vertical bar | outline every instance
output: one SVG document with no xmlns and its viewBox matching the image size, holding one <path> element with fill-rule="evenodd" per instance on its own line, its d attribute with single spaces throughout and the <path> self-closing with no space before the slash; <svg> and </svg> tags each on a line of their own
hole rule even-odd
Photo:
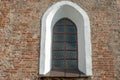
<svg viewBox="0 0 120 80">
<path fill-rule="evenodd" d="M 75 32 L 76 36 L 76 44 L 77 52 L 76 50 L 77 54 L 76 53 L 77 57 L 77 59 L 76 57 L 77 61 L 77 69 L 78 67 L 78 39 L 77 34 L 78 36 L 77 32 L 77 28 L 76 30 L 76 34 Z M 75 27 L 76 27 L 76 26 L 75 25 Z"/>
<path fill-rule="evenodd" d="M 53 66 L 54 62 L 54 29 L 53 27 L 53 31 L 52 35 L 53 33 L 52 40 L 52 70 L 54 68 L 54 64 Z M 55 26 L 54 25 L 54 27 L 55 27 Z"/>
<path fill-rule="evenodd" d="M 66 28 L 65 21 L 65 17 L 64 20 L 64 76 L 66 73 L 66 41 L 65 43 L 66 39 Z"/>
</svg>

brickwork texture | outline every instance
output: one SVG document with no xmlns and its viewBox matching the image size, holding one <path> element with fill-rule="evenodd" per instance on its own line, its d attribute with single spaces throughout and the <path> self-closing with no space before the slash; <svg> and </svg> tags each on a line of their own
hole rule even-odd
<svg viewBox="0 0 120 80">
<path fill-rule="evenodd" d="M 41 19 L 45 11 L 52 5 L 61 0 L 0 0 L 0 80 L 38 80 L 39 75 L 38 72 L 39 67 L 40 43 L 41 23 Z M 120 80 L 120 0 L 69 0 L 77 4 L 83 8 L 87 13 L 90 19 L 91 34 L 92 48 L 92 52 L 93 74 L 91 77 L 85 78 L 39 78 L 39 80 Z"/>
</svg>

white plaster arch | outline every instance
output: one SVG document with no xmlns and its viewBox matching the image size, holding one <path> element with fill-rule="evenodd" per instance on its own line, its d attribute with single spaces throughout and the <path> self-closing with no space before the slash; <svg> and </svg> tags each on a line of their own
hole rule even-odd
<svg viewBox="0 0 120 80">
<path fill-rule="evenodd" d="M 78 33 L 77 32 L 78 38 L 78 66 L 79 70 L 86 74 L 87 76 L 91 76 L 92 74 L 92 59 L 91 42 L 90 29 L 90 25 L 89 18 L 87 14 L 81 7 L 74 3 L 69 1 L 61 1 L 59 2 L 58 2 L 50 7 L 44 14 L 42 18 L 41 33 L 41 38 L 40 53 L 39 74 L 45 75 L 46 74 L 51 70 L 51 61 L 52 61 L 51 59 L 52 55 L 51 57 L 52 49 L 52 32 L 54 24 L 60 19 L 65 17 L 68 18 L 73 21 L 76 25 Z"/>
</svg>

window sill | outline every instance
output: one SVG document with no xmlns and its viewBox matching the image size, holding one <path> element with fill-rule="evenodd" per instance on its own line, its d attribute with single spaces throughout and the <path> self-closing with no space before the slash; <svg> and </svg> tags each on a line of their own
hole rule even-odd
<svg viewBox="0 0 120 80">
<path fill-rule="evenodd" d="M 66 71 L 58 70 L 53 70 L 51 71 L 45 75 L 39 75 L 39 77 L 73 77 L 77 78 L 82 77 L 87 78 L 91 76 L 87 76 L 83 73 L 79 71 L 69 71 L 69 70 L 65 72 Z"/>
</svg>

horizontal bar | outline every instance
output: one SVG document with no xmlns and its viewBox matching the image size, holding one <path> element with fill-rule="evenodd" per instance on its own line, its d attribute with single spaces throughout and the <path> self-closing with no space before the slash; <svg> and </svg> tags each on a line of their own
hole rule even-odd
<svg viewBox="0 0 120 80">
<path fill-rule="evenodd" d="M 77 58 L 66 58 L 66 60 L 77 60 Z M 58 60 L 64 60 L 64 58 L 53 58 L 51 59 Z"/>
<path fill-rule="evenodd" d="M 68 24 L 64 25 L 66 24 L 56 24 L 55 27 L 64 26 L 64 27 L 68 26 L 73 27 L 74 26 L 75 27 L 74 23 L 73 25 Z"/>
<path fill-rule="evenodd" d="M 53 32 L 55 36 L 55 34 L 77 34 L 77 32 Z"/>
<path fill-rule="evenodd" d="M 54 39 L 54 42 L 69 42 L 74 43 L 75 42 L 77 45 L 77 39 L 76 41 L 61 41 L 63 40 L 59 41 L 55 41 Z"/>
<path fill-rule="evenodd" d="M 63 50 L 65 49 L 58 49 L 60 50 L 56 49 L 58 50 L 51 50 L 54 51 L 65 51 Z M 77 51 L 77 49 L 75 50 L 65 50 L 66 51 Z"/>
</svg>

